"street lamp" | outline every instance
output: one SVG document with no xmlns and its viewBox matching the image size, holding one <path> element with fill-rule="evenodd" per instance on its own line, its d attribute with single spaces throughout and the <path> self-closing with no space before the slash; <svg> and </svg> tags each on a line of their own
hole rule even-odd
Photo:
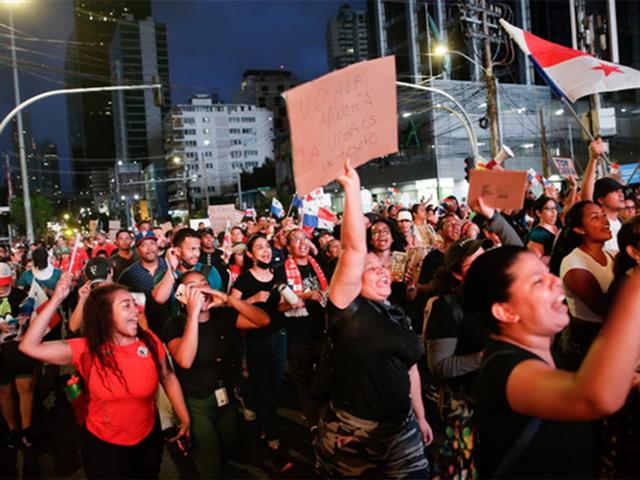
<svg viewBox="0 0 640 480">
<path fill-rule="evenodd" d="M 27 240 L 32 244 L 35 240 L 33 226 L 30 195 L 26 159 L 26 151 L 23 133 L 23 121 L 21 112 L 19 112 L 16 119 L 18 145 L 23 193 L 23 201 L 25 213 Z M 8 11 L 10 41 L 12 60 L 12 66 L 15 102 L 17 107 L 21 103 L 18 71 L 12 8 L 19 3 L 24 3 L 19 0 L 3 0 L 0 4 L 9 6 Z"/>
<path fill-rule="evenodd" d="M 437 56 L 443 56 L 447 54 L 448 52 L 448 50 L 446 46 L 441 44 L 437 44 L 434 50 L 434 54 Z"/>
<path fill-rule="evenodd" d="M 450 50 L 444 45 L 440 44 L 435 47 L 433 54 L 434 56 L 443 57 L 449 54 L 455 54 L 460 56 L 464 58 L 468 61 L 482 70 L 486 75 L 490 70 L 490 68 L 486 68 L 479 62 L 470 57 L 462 52 L 455 50 Z"/>
<path fill-rule="evenodd" d="M 483 71 L 487 90 L 487 111 L 488 125 L 490 129 L 491 147 L 492 156 L 497 155 L 501 141 L 498 117 L 497 88 L 497 80 L 493 73 L 492 66 L 490 58 L 486 57 L 488 65 L 485 68 L 481 63 L 462 52 L 455 50 L 449 50 L 444 44 L 438 44 L 434 50 L 434 55 L 442 57 L 450 53 L 453 53 L 460 56 L 468 61 L 476 67 Z"/>
</svg>

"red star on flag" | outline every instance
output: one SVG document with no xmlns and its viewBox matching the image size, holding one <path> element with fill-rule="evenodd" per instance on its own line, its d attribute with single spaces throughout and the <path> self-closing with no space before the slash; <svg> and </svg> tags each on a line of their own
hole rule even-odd
<svg viewBox="0 0 640 480">
<path fill-rule="evenodd" d="M 619 67 L 602 63 L 600 63 L 597 67 L 593 67 L 592 70 L 602 70 L 605 75 L 605 77 L 607 77 L 612 73 L 619 73 L 623 74 L 624 73 Z"/>
</svg>

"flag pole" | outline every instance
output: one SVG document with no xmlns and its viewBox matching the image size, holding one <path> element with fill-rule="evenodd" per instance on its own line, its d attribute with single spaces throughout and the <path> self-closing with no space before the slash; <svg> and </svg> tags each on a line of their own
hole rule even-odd
<svg viewBox="0 0 640 480">
<path fill-rule="evenodd" d="M 291 201 L 286 215 L 285 218 L 287 218 L 290 216 L 293 206 L 296 195 L 296 193 L 294 193 L 294 194 Z"/>
<path fill-rule="evenodd" d="M 575 119 L 578 123 L 583 131 L 592 142 L 596 140 L 589 129 L 588 129 L 584 123 L 580 118 L 570 102 L 566 99 L 564 95 L 561 95 L 561 99 L 563 104 Z M 601 156 L 609 165 L 611 162 L 607 154 L 603 153 L 602 152 Z"/>
</svg>

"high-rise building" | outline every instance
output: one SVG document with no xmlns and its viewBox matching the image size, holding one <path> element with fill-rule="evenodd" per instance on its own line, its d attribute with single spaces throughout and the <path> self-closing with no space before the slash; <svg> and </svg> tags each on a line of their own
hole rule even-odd
<svg viewBox="0 0 640 480">
<path fill-rule="evenodd" d="M 160 83 L 166 86 L 163 89 L 164 105 L 170 105 L 169 73 L 166 26 L 151 19 L 135 20 L 131 14 L 116 25 L 111 42 L 110 53 L 111 76 L 113 84 L 147 84 Z M 147 158 L 159 158 L 163 153 L 163 117 L 169 112 L 169 106 L 159 106 L 154 100 L 154 91 L 150 90 L 112 91 L 112 113 L 114 132 L 116 157 L 124 161 L 141 158 L 144 165 Z"/>
<path fill-rule="evenodd" d="M 290 71 L 283 70 L 248 70 L 244 72 L 241 87 L 241 95 L 235 99 L 235 103 L 255 104 L 272 112 L 274 140 L 274 159 L 276 182 L 279 186 L 286 185 L 293 187 L 290 143 L 289 136 L 289 127 L 286 106 L 281 93 L 301 83 Z"/>
<path fill-rule="evenodd" d="M 74 27 L 67 46 L 65 69 L 67 73 L 65 84 L 69 88 L 104 86 L 111 84 L 111 72 L 109 60 L 109 50 L 113 33 L 125 16 L 131 15 L 134 20 L 142 20 L 151 16 L 151 0 L 74 0 Z M 74 183 L 80 200 L 86 195 L 88 200 L 91 195 L 89 188 L 89 170 L 112 167 L 115 153 L 112 99 L 110 92 L 87 95 L 70 95 L 66 97 L 68 108 L 70 141 L 74 163 L 74 169 L 77 173 Z M 103 163 L 94 161 L 100 159 L 112 159 Z M 82 159 L 91 159 L 90 163 Z"/>
<path fill-rule="evenodd" d="M 331 70 L 342 68 L 354 63 L 369 59 L 368 29 L 367 24 L 367 16 L 365 11 L 355 11 L 348 4 L 344 4 L 339 9 L 337 16 L 327 20 L 326 35 L 328 63 Z"/>
<path fill-rule="evenodd" d="M 117 26 L 113 34 L 110 50 L 111 75 L 113 84 L 150 84 L 159 83 L 163 85 L 162 106 L 157 101 L 156 92 L 151 90 L 116 91 L 112 95 L 112 106 L 116 157 L 125 164 L 135 161 L 141 163 L 143 168 L 150 167 L 154 174 L 153 178 L 164 176 L 163 118 L 168 114 L 171 105 L 169 82 L 169 71 L 166 26 L 151 19 L 135 20 L 132 15 L 127 15 Z M 166 215 L 166 184 L 156 182 L 153 188 L 147 190 L 154 198 L 145 198 L 154 208 L 154 212 L 160 215 Z"/>
<path fill-rule="evenodd" d="M 174 211 L 180 209 L 188 210 L 196 201 L 202 205 L 202 200 L 232 192 L 241 172 L 250 171 L 260 166 L 269 158 L 273 158 L 273 137 L 272 112 L 254 105 L 244 104 L 214 104 L 210 95 L 198 95 L 190 99 L 189 103 L 175 106 L 171 110 L 165 121 L 167 166 L 169 170 L 168 179 L 169 205 Z"/>
<path fill-rule="evenodd" d="M 46 197 L 56 204 L 62 203 L 62 195 L 60 183 L 59 158 L 56 145 L 46 139 L 39 144 L 32 132 L 29 112 L 23 112 L 23 134 L 29 182 L 29 190 L 31 195 L 41 195 Z M 22 188 L 22 173 L 18 154 L 9 156 L 9 174 L 6 179 L 11 181 L 13 193 L 21 194 Z M 18 152 L 17 128 L 15 119 L 13 123 L 13 138 L 15 145 L 15 151 Z"/>
</svg>

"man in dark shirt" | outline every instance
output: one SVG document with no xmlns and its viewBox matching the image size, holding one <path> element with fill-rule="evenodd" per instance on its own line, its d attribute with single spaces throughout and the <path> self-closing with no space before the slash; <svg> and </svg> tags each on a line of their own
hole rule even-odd
<svg viewBox="0 0 640 480">
<path fill-rule="evenodd" d="M 278 227 L 275 231 L 272 240 L 272 261 L 271 263 L 273 268 L 276 269 L 282 266 L 286 259 L 288 254 L 286 246 L 286 232 L 283 227 Z"/>
<path fill-rule="evenodd" d="M 319 359 L 320 350 L 324 325 L 324 308 L 326 304 L 326 295 L 328 291 L 328 283 L 322 269 L 309 252 L 310 242 L 302 230 L 294 229 L 287 234 L 287 243 L 290 254 L 282 268 L 288 285 L 293 291 L 306 305 L 302 308 L 295 308 L 284 313 L 289 319 L 287 331 L 288 335 L 289 357 L 289 362 L 293 376 L 296 382 L 300 404 L 304 415 L 311 426 L 317 425 L 318 413 L 317 406 L 313 401 L 310 392 L 314 366 Z"/>
<path fill-rule="evenodd" d="M 153 299 L 152 294 L 155 277 L 165 272 L 167 268 L 165 260 L 158 256 L 158 247 L 157 238 L 153 232 L 136 235 L 136 248 L 139 259 L 132 264 L 119 275 L 118 282 L 128 287 L 134 292 L 141 292 L 146 296 L 145 313 L 150 329 L 160 337 L 163 331 L 163 326 L 168 316 L 168 308 L 164 305 L 160 305 Z"/>
<path fill-rule="evenodd" d="M 225 286 L 228 285 L 229 280 L 228 265 L 224 260 L 222 250 L 215 248 L 215 236 L 213 230 L 210 228 L 205 228 L 199 232 L 201 241 L 201 252 L 199 261 L 203 266 L 216 268 L 220 274 L 222 281 Z"/>
<path fill-rule="evenodd" d="M 117 232 L 116 237 L 116 245 L 118 249 L 111 258 L 114 270 L 114 278 L 119 278 L 119 275 L 127 268 L 137 260 L 132 250 L 133 238 L 132 234 L 129 230 L 122 229 Z"/>
</svg>

